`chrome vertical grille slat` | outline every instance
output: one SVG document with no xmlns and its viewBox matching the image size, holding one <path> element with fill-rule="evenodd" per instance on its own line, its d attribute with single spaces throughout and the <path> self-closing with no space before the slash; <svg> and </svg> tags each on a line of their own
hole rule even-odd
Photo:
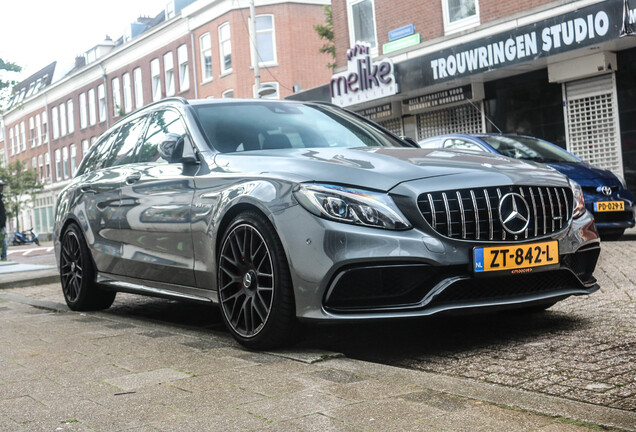
<svg viewBox="0 0 636 432">
<path fill-rule="evenodd" d="M 461 223 L 462 240 L 466 238 L 466 228 L 465 213 L 463 205 L 462 198 L 460 191 L 457 191 L 456 193 L 458 201 L 460 213 Z"/>
<path fill-rule="evenodd" d="M 567 187 L 552 187 L 528 185 L 507 186 L 427 192 L 420 195 L 417 201 L 418 207 L 423 217 L 433 230 L 443 236 L 461 240 L 498 241 L 511 241 L 536 238 L 566 228 L 571 218 L 571 207 L 568 203 L 573 200 L 571 188 Z M 503 228 L 499 213 L 500 201 L 507 193 L 516 193 L 525 199 L 529 211 L 530 223 L 526 230 L 517 236 L 507 234 Z M 488 226 L 484 225 L 486 217 Z"/>
<path fill-rule="evenodd" d="M 475 222 L 475 235 L 477 240 L 481 239 L 480 238 L 480 231 L 479 214 L 479 210 L 477 204 L 476 198 L 473 190 L 470 190 L 470 193 L 472 201 L 474 214 Z"/>
<path fill-rule="evenodd" d="M 452 238 L 452 236 L 451 215 L 448 201 L 446 193 L 442 193 L 442 197 L 444 202 L 446 214 L 447 226 L 447 235 Z"/>
</svg>

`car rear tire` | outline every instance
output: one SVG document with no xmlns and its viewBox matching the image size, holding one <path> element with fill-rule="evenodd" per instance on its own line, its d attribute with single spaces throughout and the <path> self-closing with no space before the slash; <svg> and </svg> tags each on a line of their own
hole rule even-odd
<svg viewBox="0 0 636 432">
<path fill-rule="evenodd" d="M 234 218 L 225 231 L 219 251 L 217 263 L 218 272 L 217 277 L 219 301 L 223 319 L 227 327 L 237 341 L 248 348 L 257 349 L 269 349 L 291 344 L 298 335 L 299 325 L 296 319 L 293 289 L 288 265 L 282 244 L 270 222 L 262 215 L 254 211 L 247 211 Z"/>
<path fill-rule="evenodd" d="M 100 310 L 110 308 L 115 298 L 117 292 L 107 291 L 99 288 L 95 281 L 96 274 L 92 258 L 80 229 L 72 223 L 64 233 L 61 240 L 60 265 L 60 272 L 62 288 L 66 302 L 70 309 L 78 311 Z"/>
</svg>

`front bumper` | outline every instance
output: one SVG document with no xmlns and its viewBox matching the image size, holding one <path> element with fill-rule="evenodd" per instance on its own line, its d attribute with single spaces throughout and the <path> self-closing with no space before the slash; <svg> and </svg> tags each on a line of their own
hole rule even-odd
<svg viewBox="0 0 636 432">
<path fill-rule="evenodd" d="M 550 236 L 536 238 L 531 241 L 559 240 L 560 268 L 518 275 L 474 277 L 471 270 L 473 247 L 508 243 L 504 242 L 479 242 L 448 239 L 416 228 L 405 231 L 390 231 L 361 227 L 328 221 L 309 215 L 301 206 L 293 206 L 276 217 L 277 229 L 287 252 L 295 293 L 297 315 L 300 319 L 316 321 L 343 321 L 425 316 L 446 311 L 474 309 L 519 307 L 536 303 L 555 301 L 573 295 L 590 294 L 598 288 L 592 274 L 601 247 L 592 216 L 589 212 L 580 218 L 572 221 L 567 228 Z M 298 221 L 302 221 L 302 230 L 298 230 Z"/>
<path fill-rule="evenodd" d="M 587 210 L 593 215 L 598 230 L 602 231 L 617 230 L 631 228 L 636 226 L 634 202 L 627 198 L 616 196 L 609 197 L 598 194 L 585 193 L 584 196 Z M 623 201 L 625 205 L 625 211 L 595 212 L 594 207 L 594 203 L 601 201 Z"/>
</svg>

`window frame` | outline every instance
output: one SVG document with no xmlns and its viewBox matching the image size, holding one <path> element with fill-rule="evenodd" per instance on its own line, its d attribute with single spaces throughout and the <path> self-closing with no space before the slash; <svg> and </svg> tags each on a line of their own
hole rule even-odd
<svg viewBox="0 0 636 432">
<path fill-rule="evenodd" d="M 211 37 L 209 32 L 206 32 L 199 37 L 199 51 L 201 59 L 201 71 L 202 83 L 206 83 L 213 80 L 213 70 L 211 42 Z M 207 73 L 206 58 L 209 58 L 209 77 Z M 208 42 L 208 46 L 204 50 L 204 46 L 203 41 L 205 37 Z"/>
<path fill-rule="evenodd" d="M 88 125 L 87 102 L 87 96 L 86 92 L 81 92 L 78 97 L 79 103 L 80 125 L 80 129 L 85 129 Z"/>
<path fill-rule="evenodd" d="M 218 30 L 219 46 L 220 64 L 221 76 L 229 74 L 233 72 L 232 65 L 231 26 L 229 21 L 227 21 L 218 26 Z M 229 48 L 230 67 L 228 68 L 225 67 L 224 55 L 225 49 L 224 47 L 226 43 Z M 229 28 L 228 29 L 228 37 L 223 40 L 222 33 L 225 27 Z"/>
<path fill-rule="evenodd" d="M 177 67 L 179 79 L 179 93 L 189 90 L 190 86 L 189 67 L 189 59 L 187 45 L 182 43 L 177 49 Z"/>
<path fill-rule="evenodd" d="M 100 123 L 106 121 L 107 115 L 106 93 L 104 84 L 99 84 L 97 87 L 97 105 L 99 121 Z"/>
<path fill-rule="evenodd" d="M 67 113 L 68 128 L 68 132 L 69 134 L 73 134 L 75 130 L 74 108 L 74 104 L 72 99 L 68 99 L 66 103 Z"/>
<path fill-rule="evenodd" d="M 163 55 L 164 74 L 164 78 L 166 91 L 166 97 L 173 97 L 176 93 L 176 84 L 174 62 L 174 54 L 171 50 Z"/>
<path fill-rule="evenodd" d="M 150 61 L 151 81 L 151 87 L 152 101 L 155 102 L 161 100 L 162 96 L 162 88 L 161 69 L 160 62 L 159 58 L 155 58 Z"/>
<path fill-rule="evenodd" d="M 143 77 L 141 68 L 139 66 L 133 70 L 133 84 L 134 88 L 135 108 L 138 109 L 144 106 L 143 98 Z"/>
<path fill-rule="evenodd" d="M 445 35 L 455 33 L 480 25 L 480 17 L 479 0 L 473 0 L 475 3 L 475 15 L 460 19 L 454 22 L 450 22 L 450 15 L 449 0 L 441 0 L 442 4 L 442 10 L 444 30 Z"/>
<path fill-rule="evenodd" d="M 122 75 L 123 101 L 124 108 L 123 106 L 124 113 L 128 113 L 132 111 L 133 107 L 132 98 L 132 90 L 131 77 L 129 72 L 127 72 Z"/>
<path fill-rule="evenodd" d="M 367 1 L 371 2 L 371 6 L 373 15 L 374 35 L 374 40 L 375 46 L 372 46 L 370 50 L 371 52 L 371 56 L 373 57 L 377 56 L 379 52 L 378 41 L 377 22 L 375 8 L 375 0 L 347 0 L 347 20 L 350 44 L 350 47 L 354 47 L 358 42 L 365 42 L 363 41 L 356 40 L 355 33 L 355 27 L 353 17 L 353 6 L 360 3 Z"/>
<path fill-rule="evenodd" d="M 93 127 L 97 122 L 97 117 L 95 101 L 95 90 L 92 88 L 88 90 L 87 95 L 88 117 L 88 124 Z"/>
<path fill-rule="evenodd" d="M 120 111 L 122 108 L 121 90 L 120 77 L 114 77 L 111 81 L 112 94 L 113 102 L 113 117 L 120 117 Z"/>
<path fill-rule="evenodd" d="M 256 53 L 254 49 L 254 44 L 250 42 L 250 53 L 251 67 L 254 67 L 255 60 L 259 60 L 259 67 L 278 66 L 277 58 L 275 22 L 274 14 L 261 14 L 256 16 L 256 20 L 261 17 L 271 17 L 272 26 L 270 30 L 257 30 L 256 21 L 254 25 L 256 35 L 253 35 L 256 39 L 259 33 L 271 32 L 272 36 L 272 45 L 273 59 L 268 61 L 260 61 L 260 54 L 259 59 L 256 59 Z"/>
<path fill-rule="evenodd" d="M 60 118 L 60 136 L 62 137 L 67 135 L 67 123 L 66 110 L 66 106 L 64 102 L 63 102 L 58 106 Z"/>
</svg>

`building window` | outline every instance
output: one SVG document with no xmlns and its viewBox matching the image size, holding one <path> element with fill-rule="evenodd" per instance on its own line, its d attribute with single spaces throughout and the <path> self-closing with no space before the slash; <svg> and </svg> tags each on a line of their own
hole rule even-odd
<svg viewBox="0 0 636 432">
<path fill-rule="evenodd" d="M 59 181 L 61 180 L 62 167 L 61 162 L 61 154 L 60 149 L 56 149 L 54 153 L 55 155 L 55 166 L 56 180 Z"/>
<path fill-rule="evenodd" d="M 103 84 L 99 84 L 97 88 L 98 106 L 99 117 L 99 121 L 102 122 L 106 120 L 106 111 L 107 113 L 106 107 L 105 88 Z"/>
<path fill-rule="evenodd" d="M 74 131 L 74 108 L 73 101 L 69 99 L 66 104 L 67 106 L 68 126 L 68 131 L 71 135 Z"/>
<path fill-rule="evenodd" d="M 122 77 L 124 104 L 124 112 L 129 113 L 132 109 L 132 92 L 130 74 L 126 72 Z"/>
<path fill-rule="evenodd" d="M 26 151 L 26 141 L 25 126 L 24 122 L 21 122 L 20 125 L 20 131 L 21 141 L 22 151 Z"/>
<path fill-rule="evenodd" d="M 42 114 L 42 142 L 47 144 L 49 139 L 48 134 L 48 113 L 49 112 L 45 111 Z"/>
<path fill-rule="evenodd" d="M 83 159 L 86 155 L 89 149 L 89 141 L 87 140 L 82 140 L 81 144 L 82 150 L 82 157 Z"/>
<path fill-rule="evenodd" d="M 120 81 L 118 77 L 112 78 L 113 107 L 113 116 L 115 117 L 119 116 L 122 108 L 121 100 Z"/>
<path fill-rule="evenodd" d="M 59 105 L 60 121 L 60 136 L 65 136 L 67 133 L 67 125 L 66 112 L 66 108 L 64 103 L 63 103 Z"/>
<path fill-rule="evenodd" d="M 280 99 L 279 88 L 279 82 L 262 82 L 261 85 L 261 92 L 262 96 L 259 97 L 258 93 L 255 91 L 255 96 L 264 99 Z"/>
<path fill-rule="evenodd" d="M 47 181 L 51 182 L 51 166 L 50 155 L 47 151 L 47 153 L 45 153 L 45 165 L 46 177 Z"/>
<path fill-rule="evenodd" d="M 34 155 L 31 159 L 31 163 L 30 168 L 38 170 L 37 169 L 37 159 Z"/>
<path fill-rule="evenodd" d="M 12 156 L 16 153 L 15 150 L 14 133 L 13 128 L 10 128 L 9 131 L 10 146 L 11 150 L 11 154 Z"/>
<path fill-rule="evenodd" d="M 188 54 L 187 47 L 185 44 L 178 47 L 177 52 L 178 67 L 179 77 L 179 91 L 181 92 L 185 91 L 189 89 L 189 77 L 188 58 Z"/>
<path fill-rule="evenodd" d="M 93 89 L 89 89 L 88 94 L 88 112 L 89 124 L 92 126 L 96 124 L 96 116 L 95 95 L 95 90 Z"/>
<path fill-rule="evenodd" d="M 44 171 L 43 156 L 41 153 L 38 157 L 38 168 L 39 178 L 42 183 L 44 180 Z"/>
<path fill-rule="evenodd" d="M 71 144 L 70 147 L 70 172 L 72 177 L 75 174 L 77 166 L 77 149 L 75 144 Z"/>
<path fill-rule="evenodd" d="M 137 68 L 133 70 L 134 91 L 135 95 L 135 107 L 140 109 L 143 105 L 143 94 L 142 73 L 141 68 Z"/>
<path fill-rule="evenodd" d="M 474 26 L 479 25 L 479 9 L 478 0 L 442 0 L 442 6 L 444 21 L 444 28 L 446 33 L 451 33 L 463 30 Z"/>
<path fill-rule="evenodd" d="M 201 66 L 202 70 L 202 81 L 207 81 L 212 79 L 212 70 L 211 47 L 211 39 L 209 33 L 206 33 L 200 37 Z"/>
<path fill-rule="evenodd" d="M 174 65 L 174 56 L 172 52 L 168 52 L 163 56 L 164 68 L 164 73 L 166 89 L 166 96 L 173 96 L 175 93 L 175 88 Z"/>
<path fill-rule="evenodd" d="M 29 121 L 29 140 L 30 146 L 31 148 L 35 147 L 35 133 L 34 118 L 30 116 Z"/>
<path fill-rule="evenodd" d="M 161 99 L 161 80 L 159 59 L 153 59 L 150 64 L 151 72 L 152 96 L 153 102 Z"/>
<path fill-rule="evenodd" d="M 377 44 L 374 5 L 374 0 L 348 0 L 348 20 L 350 40 L 350 46 L 354 46 L 358 42 L 364 42 L 369 43 L 374 53 L 377 53 Z"/>
<path fill-rule="evenodd" d="M 276 49 L 275 44 L 274 21 L 273 15 L 261 15 L 256 17 L 255 26 L 259 65 L 265 66 L 277 63 L 276 62 Z M 255 54 L 253 44 L 250 44 L 252 57 L 252 66 L 254 63 Z"/>
<path fill-rule="evenodd" d="M 234 98 L 234 93 L 233 89 L 228 89 L 222 93 L 222 98 Z"/>
<path fill-rule="evenodd" d="M 57 107 L 53 107 L 51 110 L 52 116 L 52 129 L 53 139 L 55 139 L 59 138 L 59 128 L 58 115 L 58 111 Z"/>
<path fill-rule="evenodd" d="M 87 127 L 87 106 L 86 93 L 81 93 L 79 96 L 79 106 L 80 124 L 80 128 L 83 129 Z"/>
<path fill-rule="evenodd" d="M 21 149 L 20 149 L 19 130 L 19 125 L 16 124 L 14 128 L 15 141 L 16 147 L 16 154 L 19 153 L 20 153 Z"/>
<path fill-rule="evenodd" d="M 36 146 L 40 146 L 42 142 L 42 130 L 41 117 L 38 113 L 35 117 L 35 123 L 36 129 L 35 131 L 36 135 L 35 139 L 36 143 Z"/>
<path fill-rule="evenodd" d="M 63 176 L 65 179 L 68 178 L 69 174 L 69 163 L 68 165 L 69 160 L 69 156 L 68 147 L 64 147 L 62 148 L 63 166 Z"/>
<path fill-rule="evenodd" d="M 220 26 L 218 30 L 219 34 L 220 55 L 221 65 L 221 73 L 223 74 L 232 72 L 231 50 L 230 27 L 230 23 L 225 23 Z"/>
</svg>

